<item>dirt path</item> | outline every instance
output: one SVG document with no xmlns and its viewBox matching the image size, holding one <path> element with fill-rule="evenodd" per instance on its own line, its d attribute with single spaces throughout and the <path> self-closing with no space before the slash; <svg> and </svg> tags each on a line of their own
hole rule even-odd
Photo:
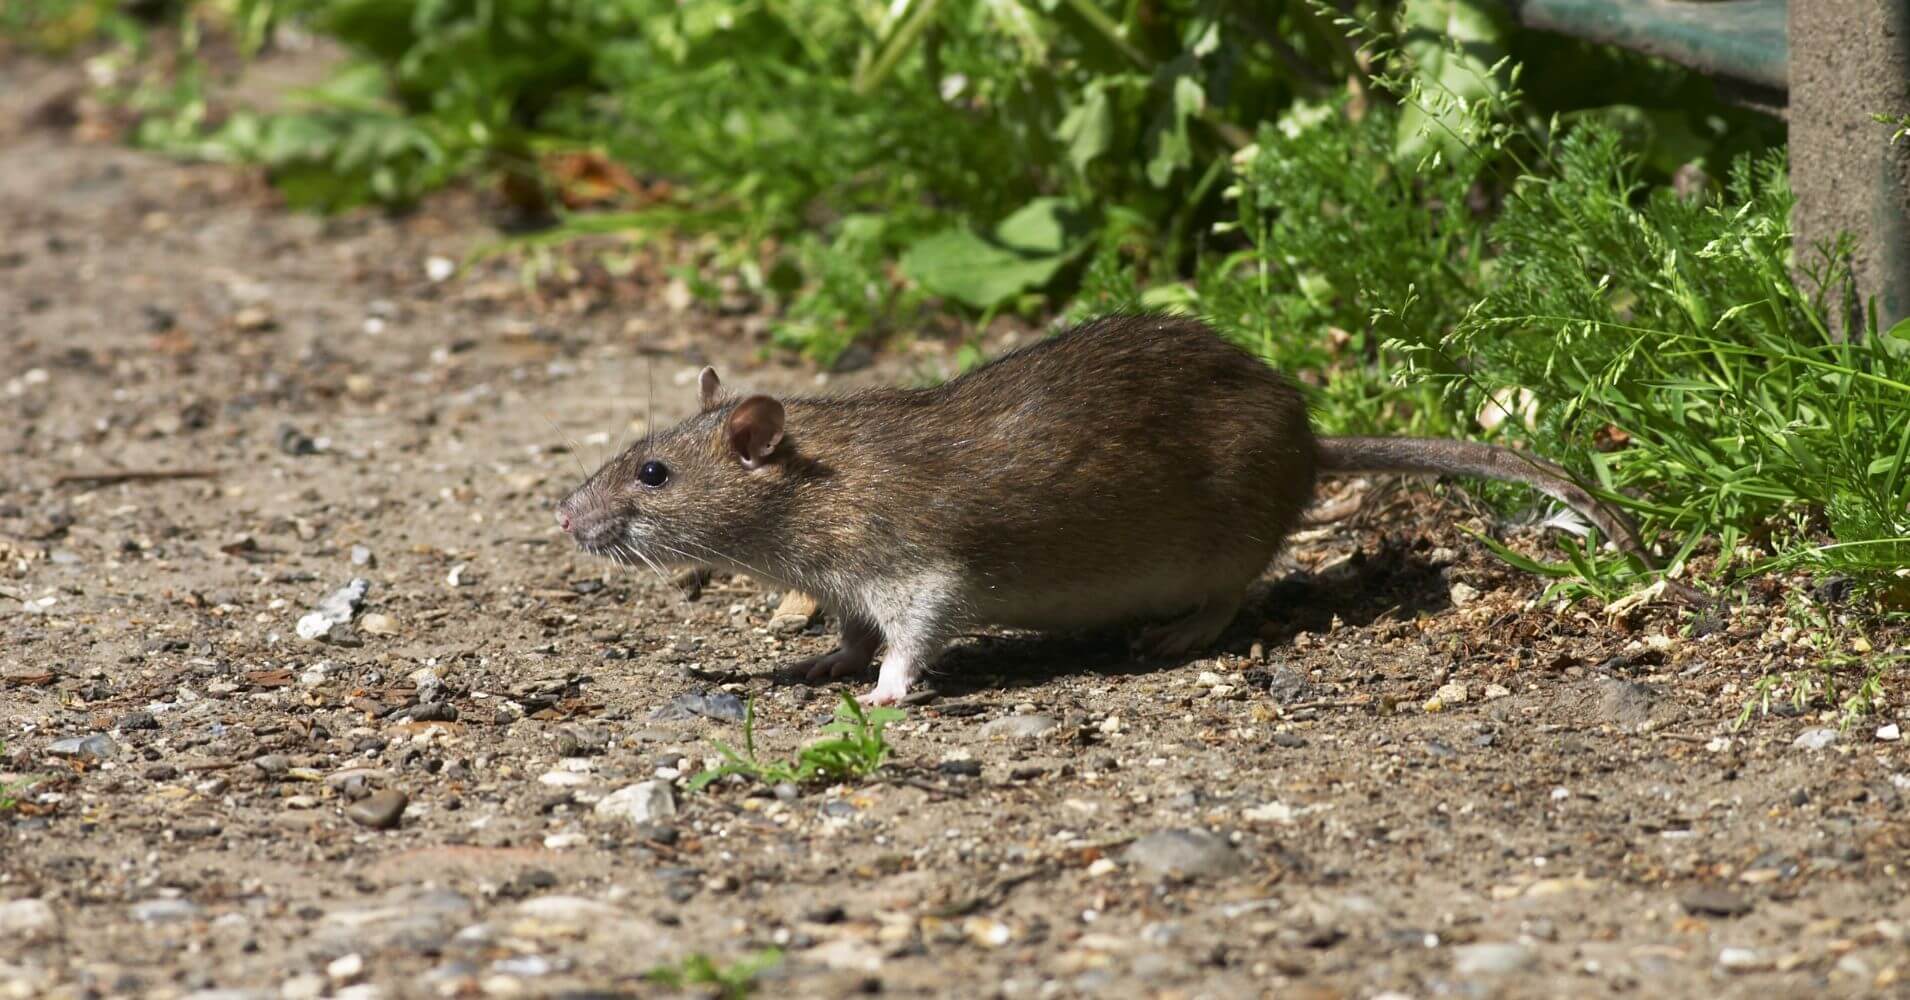
<svg viewBox="0 0 1910 1000">
<path fill-rule="evenodd" d="M 20 62 L 0 69 L 0 773 L 42 776 L 0 825 L 0 996 L 653 995 L 642 973 L 700 952 L 726 962 L 775 946 L 786 956 L 759 981 L 764 995 L 1113 996 L 1760 996 L 1900 994 L 1909 968 L 1903 746 L 1810 714 L 1729 728 L 1764 666 L 1808 663 L 1807 636 L 1781 635 L 1783 592 L 1695 639 L 1666 610 L 1526 609 L 1539 584 L 1494 563 L 1458 530 L 1467 513 L 1416 494 L 1376 495 L 1363 518 L 1306 537 L 1223 654 L 1177 665 L 1132 664 L 1116 640 L 982 639 L 957 650 L 936 699 L 890 730 L 898 761 L 887 780 L 780 795 L 733 786 L 671 795 L 675 813 L 640 825 L 595 808 L 613 790 L 693 772 L 741 727 L 729 719 L 667 717 L 686 694 L 755 696 L 762 745 L 780 755 L 817 736 L 838 692 L 775 683 L 774 664 L 828 643 L 820 627 L 789 636 L 769 628 L 779 595 L 720 577 L 693 602 L 663 582 L 576 555 L 552 529 L 548 504 L 642 419 L 685 415 L 706 357 L 735 385 L 794 390 L 816 382 L 808 369 L 758 362 L 757 318 L 671 309 L 666 280 L 641 260 L 627 277 L 594 270 L 532 296 L 503 264 L 443 279 L 434 269 L 491 236 L 470 198 L 449 197 L 406 219 L 292 217 L 239 172 L 173 164 L 27 121 L 71 77 Z M 298 619 L 354 577 L 370 590 L 344 644 L 301 640 Z M 62 482 L 64 477 L 148 470 L 206 471 L 205 479 Z M 848 381 L 906 379 L 914 360 L 886 356 Z M 376 827 L 393 791 L 406 803 L 394 829 Z"/>
</svg>

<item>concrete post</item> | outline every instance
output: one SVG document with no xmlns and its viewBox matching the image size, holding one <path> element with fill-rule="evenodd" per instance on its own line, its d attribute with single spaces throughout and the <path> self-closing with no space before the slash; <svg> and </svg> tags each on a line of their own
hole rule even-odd
<svg viewBox="0 0 1910 1000">
<path fill-rule="evenodd" d="M 1788 128 L 1792 186 L 1797 199 L 1793 220 L 1798 271 L 1803 272 L 1814 257 L 1813 243 L 1832 241 L 1841 230 L 1857 237 L 1853 267 L 1858 301 L 1837 302 L 1839 327 L 1849 331 L 1873 298 L 1883 329 L 1910 315 L 1910 140 L 1890 145 L 1892 129 L 1871 119 L 1874 113 L 1897 115 L 1910 111 L 1910 0 L 1790 0 L 1788 5 L 1789 67 Z"/>
</svg>

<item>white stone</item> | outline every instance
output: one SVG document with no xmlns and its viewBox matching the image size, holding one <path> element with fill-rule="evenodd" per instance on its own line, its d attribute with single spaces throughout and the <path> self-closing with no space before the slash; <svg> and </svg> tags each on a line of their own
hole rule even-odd
<svg viewBox="0 0 1910 1000">
<path fill-rule="evenodd" d="M 606 796 L 595 805 L 596 815 L 612 818 L 623 819 L 633 823 L 649 823 L 675 816 L 676 808 L 671 784 L 663 781 L 646 781 L 620 789 Z"/>
<path fill-rule="evenodd" d="M 58 927 L 58 918 L 51 905 L 41 899 L 27 898 L 0 903 L 0 939 L 28 939 L 56 932 Z"/>
<path fill-rule="evenodd" d="M 1838 734 L 1837 729 L 1827 728 L 1814 728 L 1803 731 L 1792 743 L 1793 749 L 1813 750 L 1822 750 L 1837 742 Z"/>
<path fill-rule="evenodd" d="M 1461 975 L 1501 975 L 1525 970 L 1536 964 L 1537 956 L 1530 948 L 1515 943 L 1487 942 L 1454 947 L 1454 971 Z"/>
<path fill-rule="evenodd" d="M 340 957 L 328 963 L 326 967 L 326 975 L 335 982 L 344 982 L 349 981 L 363 974 L 365 967 L 365 961 L 359 953 L 353 952 Z"/>
</svg>

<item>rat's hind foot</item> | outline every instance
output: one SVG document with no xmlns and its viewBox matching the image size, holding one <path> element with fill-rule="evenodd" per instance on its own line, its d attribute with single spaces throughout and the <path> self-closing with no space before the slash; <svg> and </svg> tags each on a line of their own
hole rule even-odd
<svg viewBox="0 0 1910 1000">
<path fill-rule="evenodd" d="M 876 686 L 871 690 L 859 696 L 857 700 L 864 706 L 891 706 L 900 703 L 908 694 L 914 681 L 921 671 L 913 666 L 912 658 L 892 652 L 884 659 Z"/>
<path fill-rule="evenodd" d="M 1241 604 L 1242 595 L 1235 594 L 1224 597 L 1211 597 L 1200 607 L 1180 618 L 1150 626 L 1143 630 L 1137 642 L 1138 647 L 1148 656 L 1158 658 L 1176 657 L 1211 646 L 1232 622 Z"/>
</svg>

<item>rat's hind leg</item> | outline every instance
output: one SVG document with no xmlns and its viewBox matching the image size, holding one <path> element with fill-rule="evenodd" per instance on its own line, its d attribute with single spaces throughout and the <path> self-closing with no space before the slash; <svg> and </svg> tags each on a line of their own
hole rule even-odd
<svg viewBox="0 0 1910 1000">
<path fill-rule="evenodd" d="M 869 666 L 881 641 L 881 634 L 874 624 L 854 614 L 839 614 L 840 640 L 836 648 L 827 653 L 805 658 L 795 662 L 788 669 L 788 673 L 811 681 L 850 676 L 860 673 Z"/>
<path fill-rule="evenodd" d="M 908 694 L 913 683 L 932 665 L 958 630 L 956 611 L 959 605 L 951 577 L 932 575 L 910 581 L 907 589 L 878 604 L 881 631 L 888 644 L 875 687 L 858 698 L 864 705 L 890 705 L 898 703 Z"/>
<path fill-rule="evenodd" d="M 1182 617 L 1149 626 L 1143 630 L 1137 642 L 1140 649 L 1150 657 L 1165 658 L 1178 656 L 1211 646 L 1232 622 L 1244 599 L 1244 589 L 1211 594 L 1201 605 Z"/>
</svg>

